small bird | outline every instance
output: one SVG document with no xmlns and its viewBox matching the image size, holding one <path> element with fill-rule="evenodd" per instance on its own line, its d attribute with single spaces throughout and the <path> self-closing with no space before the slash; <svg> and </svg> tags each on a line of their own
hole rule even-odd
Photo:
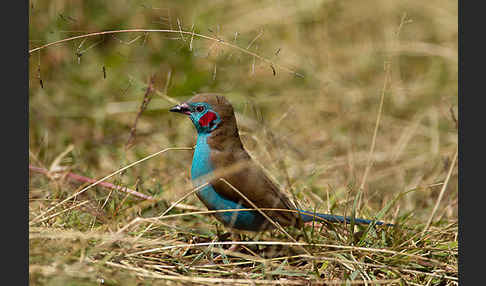
<svg viewBox="0 0 486 286">
<path fill-rule="evenodd" d="M 271 229 L 275 227 L 269 218 L 282 226 L 291 226 L 300 227 L 303 223 L 321 219 L 330 222 L 351 222 L 352 218 L 328 214 L 316 213 L 296 208 L 284 193 L 267 177 L 263 171 L 252 159 L 244 148 L 240 139 L 236 119 L 232 105 L 224 96 L 215 94 L 198 94 L 187 101 L 171 108 L 170 111 L 188 115 L 197 130 L 197 141 L 193 156 L 191 171 L 191 179 L 194 187 L 200 187 L 196 194 L 209 210 L 230 210 L 214 213 L 215 217 L 226 226 L 239 230 L 252 231 L 259 231 Z M 368 224 L 373 222 L 377 225 L 382 225 L 384 222 L 355 218 L 355 223 Z M 282 209 L 291 211 L 266 210 L 268 209 Z"/>
</svg>

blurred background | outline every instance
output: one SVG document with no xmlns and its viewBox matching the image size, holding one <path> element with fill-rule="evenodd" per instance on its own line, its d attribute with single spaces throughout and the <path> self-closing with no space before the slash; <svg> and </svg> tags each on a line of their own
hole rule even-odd
<svg viewBox="0 0 486 286">
<path fill-rule="evenodd" d="M 414 190 L 398 200 L 384 218 L 388 221 L 403 219 L 409 224 L 424 224 L 430 216 L 451 165 L 457 146 L 458 56 L 458 16 L 457 1 L 396 1 L 382 0 L 360 1 L 124 1 L 29 1 L 29 50 L 62 39 L 100 31 L 130 29 L 160 29 L 198 33 L 208 38 L 179 33 L 143 32 L 108 34 L 82 38 L 47 47 L 31 53 L 29 59 L 29 149 L 31 165 L 48 169 L 58 157 L 58 165 L 75 173 L 93 178 L 100 178 L 134 161 L 168 147 L 192 147 L 197 136 L 189 119 L 167 111 L 171 106 L 201 92 L 222 93 L 232 102 L 236 110 L 242 139 L 250 154 L 262 164 L 283 190 L 293 193 L 303 207 L 339 214 L 349 212 L 365 174 L 382 95 L 384 101 L 369 172 L 364 185 L 363 204 L 356 215 L 370 218 L 401 192 Z M 191 151 L 170 151 L 127 170 L 110 181 L 172 203 L 190 190 Z M 74 193 L 79 185 L 63 185 L 44 176 L 30 174 L 30 211 L 32 217 L 55 201 Z M 139 207 L 136 214 L 122 211 L 139 202 L 114 192 L 105 210 L 123 224 L 138 215 L 155 216 L 167 207 Z M 454 169 L 434 219 L 437 224 L 457 222 L 457 169 Z M 91 215 L 80 215 L 75 222 L 58 222 L 81 229 L 91 226 Z M 90 197 L 98 206 L 107 199 L 108 192 L 99 190 Z M 146 109 L 140 112 L 148 86 L 153 88 Z M 196 197 L 189 197 L 184 203 L 203 207 Z M 248 52 L 224 45 L 221 41 L 240 47 Z"/>
</svg>

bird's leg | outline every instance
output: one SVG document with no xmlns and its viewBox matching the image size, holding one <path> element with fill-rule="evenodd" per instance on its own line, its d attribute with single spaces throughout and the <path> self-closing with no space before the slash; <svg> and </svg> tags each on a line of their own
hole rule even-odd
<svg viewBox="0 0 486 286">
<path fill-rule="evenodd" d="M 323 224 L 316 221 L 312 221 L 304 223 L 306 226 L 310 226 L 315 225 L 313 226 L 317 229 L 323 226 Z"/>
<path fill-rule="evenodd" d="M 237 233 L 231 232 L 230 234 L 232 242 L 233 241 L 237 241 L 237 242 L 241 241 L 240 235 Z M 237 252 L 242 247 L 238 244 L 234 244 L 229 247 L 231 248 L 228 248 L 228 251 L 233 252 Z M 220 254 L 214 258 L 213 261 L 215 262 L 222 259 L 223 258 L 221 254 Z"/>
<path fill-rule="evenodd" d="M 228 247 L 228 251 L 235 252 L 242 248 L 240 244 L 233 244 L 229 249 Z M 231 237 L 232 237 L 232 241 L 235 241 L 240 242 L 241 240 L 240 234 L 232 232 Z"/>
</svg>

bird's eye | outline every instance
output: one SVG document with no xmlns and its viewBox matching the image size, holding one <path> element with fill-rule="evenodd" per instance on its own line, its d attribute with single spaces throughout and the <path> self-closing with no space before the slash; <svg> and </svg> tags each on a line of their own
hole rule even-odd
<svg viewBox="0 0 486 286">
<path fill-rule="evenodd" d="M 203 112 L 204 110 L 204 106 L 197 106 L 196 109 L 197 112 Z"/>
</svg>

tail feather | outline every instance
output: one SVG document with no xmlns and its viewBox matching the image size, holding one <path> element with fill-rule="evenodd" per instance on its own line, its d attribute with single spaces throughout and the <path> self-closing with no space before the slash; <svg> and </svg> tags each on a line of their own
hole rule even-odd
<svg viewBox="0 0 486 286">
<path fill-rule="evenodd" d="M 298 212 L 299 210 L 301 217 L 304 222 L 310 222 L 315 220 L 318 221 L 321 219 L 325 220 L 329 222 L 347 223 L 351 223 L 352 218 L 351 217 L 347 217 L 329 214 L 317 213 L 301 210 L 299 208 Z M 376 226 L 377 225 L 380 225 L 393 226 L 393 224 L 384 223 L 384 222 L 365 219 L 358 218 L 354 218 L 355 223 L 364 224 L 370 224 L 374 222 Z"/>
</svg>

